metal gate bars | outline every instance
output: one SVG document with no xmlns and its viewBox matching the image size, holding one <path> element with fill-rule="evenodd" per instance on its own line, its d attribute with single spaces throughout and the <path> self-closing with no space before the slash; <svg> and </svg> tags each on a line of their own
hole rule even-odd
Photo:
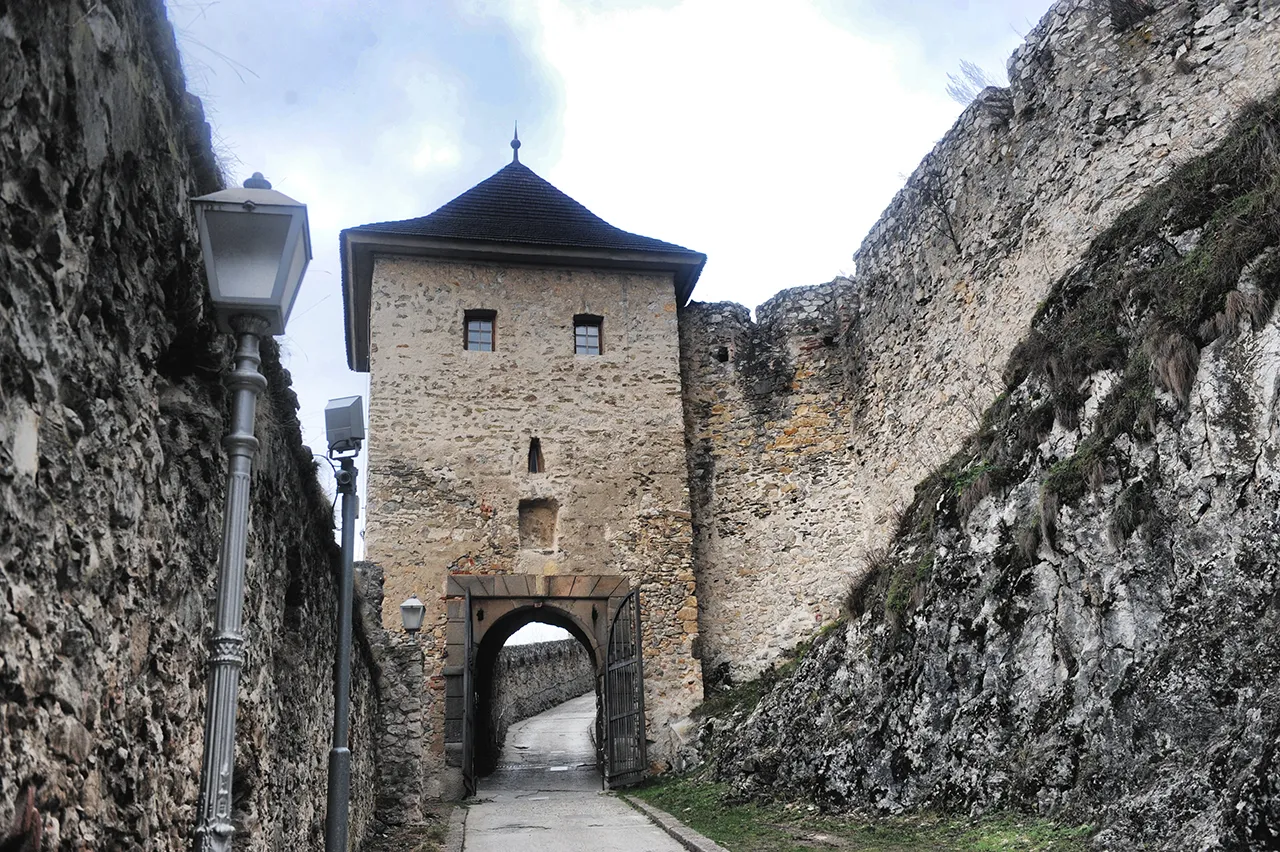
<svg viewBox="0 0 1280 852">
<path fill-rule="evenodd" d="M 614 618 L 610 630 L 604 681 L 605 775 L 609 787 L 627 786 L 641 781 L 647 769 L 647 743 L 645 728 L 641 626 L 638 588 L 627 593 Z"/>
</svg>

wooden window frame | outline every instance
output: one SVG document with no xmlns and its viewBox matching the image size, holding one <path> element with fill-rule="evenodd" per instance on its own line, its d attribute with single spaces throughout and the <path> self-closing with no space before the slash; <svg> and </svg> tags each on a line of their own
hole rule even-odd
<svg viewBox="0 0 1280 852">
<path fill-rule="evenodd" d="M 477 309 L 464 311 L 463 334 L 463 347 L 465 351 L 488 352 L 496 352 L 496 310 Z M 472 346 L 471 326 L 473 323 L 488 322 L 488 348 L 486 349 L 481 346 Z M 482 334 L 484 330 L 477 330 Z"/>
<path fill-rule="evenodd" d="M 591 314 L 578 314 L 573 317 L 574 341 L 574 355 L 581 355 L 598 356 L 604 354 L 603 325 L 603 316 Z M 594 336 L 595 352 L 589 350 L 590 339 Z M 594 329 L 594 335 L 589 333 L 583 334 L 581 329 Z M 587 341 L 585 349 L 579 347 L 582 340 Z"/>
</svg>

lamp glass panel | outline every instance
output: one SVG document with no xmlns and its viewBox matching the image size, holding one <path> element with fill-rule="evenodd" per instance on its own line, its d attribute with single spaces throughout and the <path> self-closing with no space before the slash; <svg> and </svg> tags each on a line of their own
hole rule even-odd
<svg viewBox="0 0 1280 852">
<path fill-rule="evenodd" d="M 281 298 L 282 322 L 287 322 L 289 314 L 298 294 L 301 282 L 310 259 L 308 255 L 308 241 L 304 232 L 307 224 L 305 218 L 298 217 L 302 220 L 294 236 L 287 275 L 284 281 L 284 291 Z"/>
<path fill-rule="evenodd" d="M 291 224 L 291 216 L 260 213 L 230 212 L 210 210 L 204 215 L 215 266 L 213 296 L 216 304 L 219 300 L 237 301 L 246 299 L 269 300 L 279 296 L 274 292 Z"/>
</svg>

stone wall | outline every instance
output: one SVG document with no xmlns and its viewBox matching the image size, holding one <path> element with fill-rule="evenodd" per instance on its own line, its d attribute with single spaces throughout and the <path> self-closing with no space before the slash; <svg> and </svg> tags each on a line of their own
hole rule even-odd
<svg viewBox="0 0 1280 852">
<path fill-rule="evenodd" d="M 444 766 L 444 693 L 447 653 L 445 583 L 450 574 L 511 574 L 536 577 L 623 576 L 640 587 L 645 618 L 646 709 L 656 758 L 660 760 L 669 720 L 684 716 L 702 697 L 700 671 L 692 652 L 697 626 L 683 429 L 676 303 L 671 274 L 503 266 L 379 256 L 373 274 L 371 309 L 370 494 L 366 540 L 369 556 L 386 571 L 383 624 L 399 633 L 398 603 L 416 592 L 428 607 L 420 642 L 426 657 L 425 735 L 438 797 L 460 790 L 460 775 Z M 463 349 L 464 316 L 467 310 L 495 310 L 495 352 Z M 572 318 L 581 312 L 602 316 L 603 355 L 574 355 Z M 520 523 L 521 504 L 553 505 L 549 540 L 528 540 L 533 525 Z M 527 453 L 532 438 L 539 438 L 544 469 L 530 473 Z"/>
<path fill-rule="evenodd" d="M 402 846 L 398 832 L 422 824 L 430 818 L 424 804 L 431 780 L 424 754 L 424 697 L 427 693 L 422 648 L 415 638 L 385 630 L 382 625 L 383 587 L 384 576 L 381 567 L 372 562 L 357 562 L 355 566 L 356 585 L 360 592 L 360 605 L 356 610 L 373 652 L 372 676 L 378 698 L 378 716 L 374 723 L 374 752 L 377 778 L 375 806 L 366 833 L 367 848 L 373 850 L 399 850 Z"/>
<path fill-rule="evenodd" d="M 33 786 L 47 849 L 179 850 L 189 848 L 200 772 L 207 652 L 220 538 L 229 398 L 219 379 L 229 364 L 229 341 L 213 328 L 188 201 L 221 185 L 199 103 L 187 95 L 165 9 L 153 0 L 21 2 L 0 6 L 0 525 L 0 823 L 9 826 L 22 789 Z M 263 367 L 270 385 L 260 404 L 256 431 L 263 445 L 253 474 L 245 617 L 249 654 L 241 682 L 233 810 L 239 850 L 321 847 L 332 702 L 336 560 L 331 513 L 295 418 L 297 403 L 273 342 L 266 341 Z M 352 837 L 359 839 L 372 811 L 374 710 L 367 643 L 360 632 L 354 659 Z"/>
<path fill-rule="evenodd" d="M 495 745 L 504 744 L 507 729 L 513 724 L 548 710 L 566 701 L 594 691 L 596 687 L 595 669 L 589 655 L 577 639 L 565 640 L 522 645 L 507 645 L 499 652 L 495 666 L 492 705 L 493 722 L 491 728 Z"/>
<path fill-rule="evenodd" d="M 749 677 L 824 622 L 837 618 L 844 591 L 890 534 L 914 484 L 953 452 L 999 389 L 999 372 L 1051 285 L 1140 193 L 1219 140 L 1244 104 L 1271 91 L 1280 61 L 1280 8 L 1269 2 L 1154 1 L 1151 13 L 1121 21 L 1108 12 L 1141 6 L 1064 0 L 1053 7 L 1009 61 L 1011 87 L 984 91 L 914 173 L 857 250 L 855 279 L 786 291 L 759 308 L 756 324 L 739 305 L 692 303 L 682 313 L 682 349 L 704 670 Z"/>
</svg>

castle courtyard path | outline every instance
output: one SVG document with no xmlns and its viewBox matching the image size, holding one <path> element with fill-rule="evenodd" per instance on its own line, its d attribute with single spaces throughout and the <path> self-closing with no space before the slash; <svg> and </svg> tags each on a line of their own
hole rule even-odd
<svg viewBox="0 0 1280 852">
<path fill-rule="evenodd" d="M 511 726 L 497 772 L 479 781 L 479 803 L 468 807 L 463 852 L 683 852 L 683 848 L 640 813 L 615 797 L 603 794 L 590 735 L 595 719 L 595 695 L 590 693 Z"/>
</svg>

